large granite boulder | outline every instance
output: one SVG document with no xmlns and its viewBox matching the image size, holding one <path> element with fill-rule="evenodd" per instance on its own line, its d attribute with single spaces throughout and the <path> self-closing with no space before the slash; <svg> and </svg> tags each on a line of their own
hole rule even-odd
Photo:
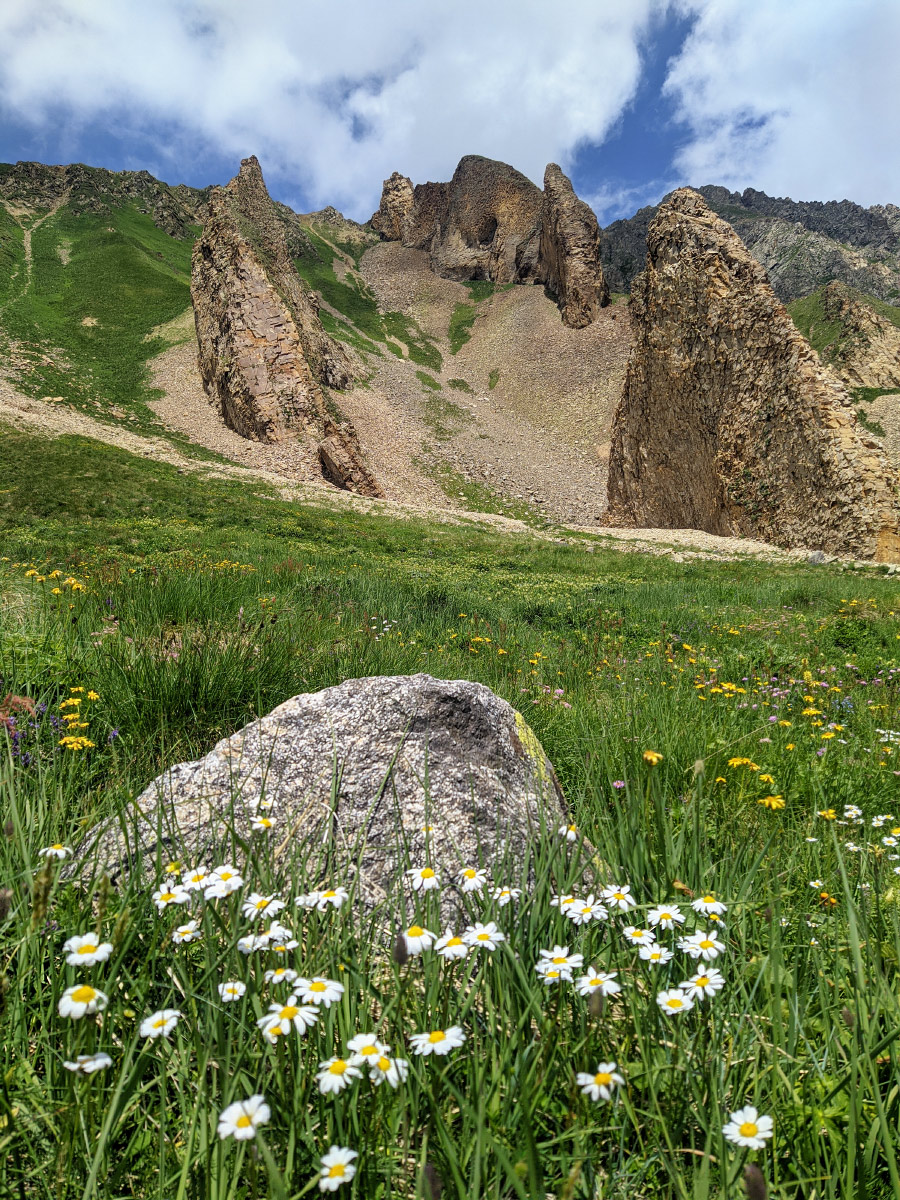
<svg viewBox="0 0 900 1200">
<path fill-rule="evenodd" d="M 374 904 L 397 887 L 406 862 L 434 867 L 449 881 L 463 866 L 504 862 L 502 883 L 523 863 L 526 849 L 547 826 L 553 833 L 565 820 L 563 797 L 553 769 L 532 731 L 518 712 L 483 685 L 467 681 L 444 681 L 423 675 L 354 679 L 319 692 L 298 695 L 220 743 L 204 759 L 175 765 L 151 783 L 135 801 L 130 824 L 113 818 L 93 831 L 78 852 L 75 870 L 84 875 L 105 870 L 114 880 L 132 872 L 154 879 L 171 859 L 210 866 L 224 859 L 242 866 L 262 838 L 275 858 L 304 859 L 313 881 L 358 876 L 361 896 Z M 252 820 L 262 813 L 275 823 L 269 832 L 252 832 Z"/>
<path fill-rule="evenodd" d="M 622 401 L 615 415 L 608 476 L 609 523 L 662 528 L 692 528 L 879 561 L 900 562 L 900 478 L 878 443 L 859 427 L 849 393 L 822 364 L 774 294 L 762 270 L 729 225 L 715 215 L 700 194 L 681 188 L 660 208 L 649 229 L 646 271 L 634 284 L 630 306 L 635 335 Z"/>
</svg>

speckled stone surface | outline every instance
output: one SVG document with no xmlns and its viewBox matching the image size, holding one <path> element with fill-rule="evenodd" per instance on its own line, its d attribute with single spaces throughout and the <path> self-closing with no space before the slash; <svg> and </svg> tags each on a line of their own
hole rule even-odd
<svg viewBox="0 0 900 1200">
<path fill-rule="evenodd" d="M 75 869 L 85 876 L 106 869 L 114 881 L 132 872 L 151 879 L 171 860 L 210 865 L 227 858 L 241 866 L 258 854 L 271 854 L 286 865 L 303 861 L 314 880 L 358 874 L 361 896 L 376 904 L 395 888 L 406 860 L 454 875 L 462 866 L 523 859 L 525 848 L 535 841 L 542 827 L 554 830 L 565 820 L 563 794 L 539 742 L 520 714 L 484 685 L 467 681 L 444 681 L 421 675 L 349 680 L 320 692 L 298 695 L 217 745 L 204 759 L 172 766 L 137 797 L 130 816 L 98 826 L 79 849 Z M 250 831 L 257 812 L 275 820 L 270 832 Z"/>
</svg>

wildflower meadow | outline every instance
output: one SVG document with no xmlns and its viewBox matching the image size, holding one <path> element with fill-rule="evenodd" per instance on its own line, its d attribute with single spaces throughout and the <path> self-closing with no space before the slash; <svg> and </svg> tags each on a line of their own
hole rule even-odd
<svg viewBox="0 0 900 1200">
<path fill-rule="evenodd" d="M 541 1198 L 888 1197 L 900 1194 L 900 990 L 900 590 L 892 577 L 787 563 L 676 561 L 590 545 L 293 506 L 165 476 L 174 511 L 128 519 L 119 496 L 106 512 L 69 479 L 70 512 L 55 510 L 61 487 L 23 486 L 7 520 L 0 573 L 0 805 L 0 1023 L 5 1051 L 0 1090 L 0 1194 L 18 1197 L 391 1197 Z M 205 753 L 214 742 L 290 696 L 356 676 L 416 673 L 481 680 L 521 710 L 555 764 L 570 812 L 502 861 L 460 861 L 452 874 L 406 857 L 386 900 L 373 908 L 359 896 L 352 856 L 312 858 L 299 846 L 280 846 L 278 810 L 263 807 L 202 861 L 155 861 L 114 880 L 76 856 L 86 830 L 128 804 L 167 765 Z M 124 464 L 118 484 L 127 491 L 140 471 L 164 472 L 158 464 Z M 435 825 L 427 845 L 446 849 Z"/>
</svg>

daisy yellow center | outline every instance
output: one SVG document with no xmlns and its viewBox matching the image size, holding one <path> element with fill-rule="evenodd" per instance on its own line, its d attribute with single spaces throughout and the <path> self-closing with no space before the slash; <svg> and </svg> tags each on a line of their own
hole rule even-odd
<svg viewBox="0 0 900 1200">
<path fill-rule="evenodd" d="M 713 940 L 709 939 L 704 939 L 699 942 L 699 946 L 704 949 L 712 948 L 715 944 Z"/>
<path fill-rule="evenodd" d="M 644 937 L 644 931 L 639 929 L 633 931 L 631 935 L 634 940 L 640 939 Z"/>
<path fill-rule="evenodd" d="M 278 968 L 273 971 L 273 978 L 277 978 L 287 973 L 285 968 Z"/>
<path fill-rule="evenodd" d="M 605 1072 L 600 1072 L 594 1076 L 594 1083 L 600 1086 L 609 1086 L 612 1082 L 612 1075 Z"/>
<path fill-rule="evenodd" d="M 299 1011 L 299 1007 L 292 1005 L 287 1005 L 280 1010 L 279 1017 L 286 1020 L 291 1020 L 296 1016 Z"/>
<path fill-rule="evenodd" d="M 619 902 L 625 898 L 624 893 L 620 892 L 615 892 L 613 898 Z"/>
<path fill-rule="evenodd" d="M 203 873 L 198 873 L 191 876 L 191 882 L 198 882 L 202 881 L 205 877 L 205 872 Z"/>
<path fill-rule="evenodd" d="M 463 943 L 462 939 L 458 936 L 454 936 L 448 940 L 447 945 L 448 947 L 462 945 Z"/>
<path fill-rule="evenodd" d="M 338 1163 L 331 1167 L 329 1170 L 328 1178 L 343 1178 L 345 1174 L 345 1164 Z"/>
<path fill-rule="evenodd" d="M 599 978 L 596 977 L 589 980 L 589 987 L 600 986 L 603 981 Z"/>
<path fill-rule="evenodd" d="M 477 935 L 477 939 L 483 941 L 491 941 L 491 935 L 487 933 L 483 932 Z"/>
<path fill-rule="evenodd" d="M 239 1117 L 236 1122 L 236 1126 L 239 1128 L 248 1128 L 252 1123 L 250 1117 L 245 1114 Z"/>
<path fill-rule="evenodd" d="M 584 906 L 581 911 L 583 915 L 589 915 L 592 911 L 591 906 Z"/>
<path fill-rule="evenodd" d="M 383 1056 L 379 1058 L 377 1065 L 379 1069 L 383 1072 L 387 1072 L 390 1068 L 391 1064 L 389 1059 Z"/>
<path fill-rule="evenodd" d="M 167 902 L 174 899 L 175 893 L 167 891 L 161 894 L 160 900 Z"/>
<path fill-rule="evenodd" d="M 336 897 L 336 892 L 332 890 L 322 892 L 322 899 L 328 899 Z"/>
<path fill-rule="evenodd" d="M 429 1042 L 432 1044 L 437 1044 L 447 1039 L 444 1031 L 438 1030 L 439 1031 L 434 1031 L 429 1034 Z"/>
<path fill-rule="evenodd" d="M 87 954 L 95 952 L 97 948 L 96 944 L 88 943 L 80 946 L 77 952 L 80 954 Z"/>
<path fill-rule="evenodd" d="M 430 879 L 434 877 L 435 873 L 433 869 L 429 868 L 426 868 L 421 871 L 421 878 L 426 879 Z"/>
<path fill-rule="evenodd" d="M 558 978 L 561 973 L 557 970 L 550 970 L 545 973 L 548 978 Z"/>
<path fill-rule="evenodd" d="M 234 995 L 239 994 L 239 989 L 236 987 L 231 987 L 227 989 L 227 994 Z"/>
<path fill-rule="evenodd" d="M 94 1000 L 96 994 L 94 989 L 88 985 L 83 985 L 76 988 L 71 995 L 72 1000 L 78 1003 L 88 1003 Z"/>
<path fill-rule="evenodd" d="M 221 872 L 220 875 L 220 880 L 225 881 L 229 880 L 233 877 L 232 873 L 228 872 Z"/>
<path fill-rule="evenodd" d="M 326 990 L 326 985 L 320 981 L 313 981 L 310 985 L 310 990 L 314 992 L 322 992 Z"/>
<path fill-rule="evenodd" d="M 417 938 L 422 936 L 424 932 L 424 928 L 414 925 L 407 930 L 408 936 Z"/>
<path fill-rule="evenodd" d="M 672 914 L 667 912 L 660 913 L 660 920 L 662 921 L 669 920 L 673 919 Z"/>
<path fill-rule="evenodd" d="M 255 906 L 257 910 L 261 910 L 268 906 L 269 901 L 266 899 L 262 899 L 256 902 Z"/>
<path fill-rule="evenodd" d="M 152 1027 L 156 1029 L 163 1028 L 166 1024 L 166 1018 L 161 1018 L 154 1022 Z"/>
<path fill-rule="evenodd" d="M 377 1047 L 371 1044 L 367 1046 L 364 1046 L 360 1052 L 364 1056 L 368 1056 L 375 1055 L 379 1053 Z"/>
<path fill-rule="evenodd" d="M 474 879 L 476 876 L 476 870 L 469 868 L 471 869 L 466 869 L 463 873 L 464 877 L 468 879 Z"/>
<path fill-rule="evenodd" d="M 661 956 L 659 951 L 653 951 L 650 956 L 652 960 L 658 960 Z"/>
<path fill-rule="evenodd" d="M 747 1138 L 751 1138 L 756 1136 L 758 1132 L 758 1125 L 754 1122 L 745 1122 L 740 1125 L 739 1130 L 740 1135 Z"/>
<path fill-rule="evenodd" d="M 666 1001 L 667 1007 L 674 1009 L 678 1009 L 683 1006 L 683 1002 L 680 998 L 674 997 L 676 998 L 671 998 Z"/>
<path fill-rule="evenodd" d="M 52 845 L 51 849 L 58 851 L 64 849 L 63 845 L 59 843 Z"/>
<path fill-rule="evenodd" d="M 714 903 L 714 898 L 711 894 L 703 897 L 703 903 Z"/>
<path fill-rule="evenodd" d="M 555 964 L 563 964 L 567 962 L 567 956 L 555 956 L 550 960 Z"/>
<path fill-rule="evenodd" d="M 262 817 L 259 822 L 262 826 L 267 827 L 271 826 L 272 823 L 270 819 Z"/>
<path fill-rule="evenodd" d="M 699 987 L 703 988 L 707 987 L 710 981 L 708 976 L 704 975 L 699 977 L 695 980 L 695 985 Z"/>
<path fill-rule="evenodd" d="M 341 1076 L 345 1073 L 348 1064 L 343 1059 L 339 1059 L 330 1065 L 329 1072 L 334 1075 Z"/>
</svg>

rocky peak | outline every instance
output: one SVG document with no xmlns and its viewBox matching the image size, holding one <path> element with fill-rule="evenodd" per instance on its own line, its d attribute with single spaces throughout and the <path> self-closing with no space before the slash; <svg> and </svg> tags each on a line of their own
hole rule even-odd
<svg viewBox="0 0 900 1200">
<path fill-rule="evenodd" d="M 269 442 L 295 440 L 306 447 L 309 475 L 366 495 L 380 495 L 380 489 L 363 462 L 353 429 L 329 415 L 321 385 L 344 386 L 350 378 L 349 361 L 343 349 L 330 339 L 319 321 L 317 303 L 298 277 L 292 263 L 283 222 L 269 197 L 256 157 L 243 160 L 239 174 L 226 187 L 213 189 L 202 236 L 193 247 L 191 289 L 199 347 L 199 369 L 207 392 L 229 427 L 248 439 Z"/>
<path fill-rule="evenodd" d="M 839 330 L 838 336 L 823 352 L 823 359 L 832 366 L 843 381 L 850 387 L 880 388 L 900 388 L 900 326 L 882 314 L 892 312 L 885 305 L 879 313 L 864 298 L 841 282 L 833 281 L 822 290 L 822 313 L 825 323 Z M 897 309 L 895 321 L 900 321 L 900 309 Z"/>
<path fill-rule="evenodd" d="M 583 328 L 595 320 L 601 307 L 609 302 L 609 294 L 600 265 L 600 240 L 597 219 L 591 208 L 576 196 L 570 180 L 558 165 L 550 163 L 545 170 L 544 193 L 541 217 L 540 266 L 543 279 L 558 298 L 564 323 L 574 328 Z"/>
<path fill-rule="evenodd" d="M 661 207 L 648 229 L 646 272 L 634 283 L 631 306 L 635 337 L 622 400 L 615 416 L 609 474 L 610 519 L 612 523 L 695 528 L 718 534 L 751 536 L 789 547 L 800 546 L 883 561 L 900 560 L 900 479 L 879 444 L 860 432 L 845 389 L 823 368 L 768 284 L 763 271 L 728 224 L 695 191 L 680 188 Z"/>
<path fill-rule="evenodd" d="M 429 251 L 433 271 L 444 277 L 460 280 L 488 280 L 498 283 L 545 283 L 557 295 L 564 322 L 578 329 L 592 322 L 609 296 L 600 266 L 599 231 L 594 213 L 576 197 L 569 180 L 554 163 L 547 168 L 544 193 L 525 176 L 507 164 L 471 154 L 461 159 L 450 182 L 412 186 L 410 179 L 396 172 L 384 183 L 381 204 L 371 223 L 384 239 Z"/>
</svg>

